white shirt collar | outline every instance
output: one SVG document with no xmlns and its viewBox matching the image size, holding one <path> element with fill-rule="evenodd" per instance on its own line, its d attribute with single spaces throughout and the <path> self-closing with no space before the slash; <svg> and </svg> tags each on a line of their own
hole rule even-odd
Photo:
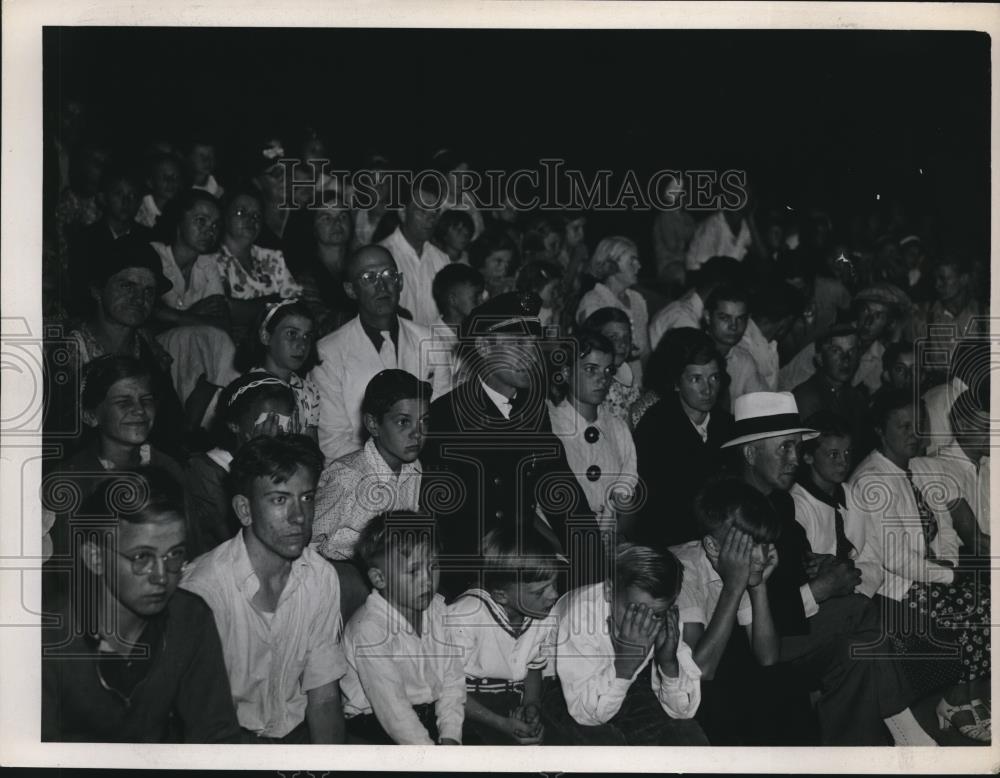
<svg viewBox="0 0 1000 778">
<path fill-rule="evenodd" d="M 494 390 L 490 387 L 479 377 L 479 381 L 487 395 L 506 420 L 510 418 L 511 410 L 511 398 L 509 399 L 500 393 Z"/>
</svg>

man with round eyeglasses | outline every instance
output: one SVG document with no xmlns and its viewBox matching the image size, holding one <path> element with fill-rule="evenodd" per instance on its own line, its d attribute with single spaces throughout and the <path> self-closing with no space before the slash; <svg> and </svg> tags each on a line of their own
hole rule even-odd
<svg viewBox="0 0 1000 778">
<path fill-rule="evenodd" d="M 241 742 L 218 631 L 209 607 L 197 595 L 177 590 L 186 561 L 187 528 L 180 486 L 161 470 L 147 468 L 106 479 L 80 509 L 77 515 L 106 520 L 81 532 L 69 595 L 64 599 L 45 603 L 47 615 L 53 617 L 42 633 L 42 741 L 121 742 Z"/>
</svg>

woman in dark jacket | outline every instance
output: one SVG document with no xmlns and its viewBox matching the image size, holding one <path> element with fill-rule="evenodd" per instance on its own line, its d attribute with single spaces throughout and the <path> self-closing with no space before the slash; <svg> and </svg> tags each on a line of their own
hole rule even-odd
<svg viewBox="0 0 1000 778">
<path fill-rule="evenodd" d="M 660 548 L 699 538 L 692 511 L 693 498 L 704 482 L 721 468 L 719 447 L 728 439 L 732 418 L 718 403 L 728 381 L 724 363 L 710 338 L 699 329 L 678 328 L 666 332 L 651 358 L 646 377 L 647 387 L 660 398 L 642 414 L 634 432 L 640 480 L 643 484 L 645 497 L 634 532 L 636 541 Z"/>
</svg>

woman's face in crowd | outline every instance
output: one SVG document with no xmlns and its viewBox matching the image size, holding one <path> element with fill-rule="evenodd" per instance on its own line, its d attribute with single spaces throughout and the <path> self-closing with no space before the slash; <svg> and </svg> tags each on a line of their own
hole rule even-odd
<svg viewBox="0 0 1000 778">
<path fill-rule="evenodd" d="M 238 240 L 252 243 L 258 236 L 261 230 L 263 217 L 261 205 L 256 198 L 246 195 L 240 195 L 231 202 L 226 211 L 226 234 Z"/>
<path fill-rule="evenodd" d="M 430 418 L 429 404 L 427 400 L 413 398 L 396 401 L 379 421 L 369 415 L 366 419 L 366 426 L 374 439 L 380 453 L 391 468 L 398 469 L 401 465 L 414 462 L 419 456 L 423 444 L 423 440 L 428 431 Z"/>
<path fill-rule="evenodd" d="M 124 268 L 108 279 L 98 297 L 105 319 L 125 327 L 136 328 L 145 324 L 151 314 L 156 298 L 156 281 L 153 273 L 148 268 Z"/>
<path fill-rule="evenodd" d="M 873 302 L 864 302 L 860 310 L 857 322 L 858 334 L 862 344 L 870 344 L 876 339 L 882 336 L 889 324 L 889 307 L 883 303 Z"/>
<path fill-rule="evenodd" d="M 496 251 L 487 256 L 483 263 L 482 272 L 485 279 L 492 280 L 499 280 L 507 277 L 513 256 L 513 251 L 506 249 Z"/>
<path fill-rule="evenodd" d="M 677 383 L 677 389 L 682 402 L 687 406 L 697 411 L 705 413 L 710 412 L 715 405 L 722 386 L 724 375 L 715 359 L 705 364 L 690 364 L 685 367 Z"/>
<path fill-rule="evenodd" d="M 636 284 L 638 280 L 638 276 L 641 266 L 637 253 L 630 249 L 626 249 L 617 259 L 618 271 L 615 275 L 621 284 L 626 287 L 630 287 Z"/>
<path fill-rule="evenodd" d="M 950 301 L 959 295 L 964 291 L 965 285 L 963 277 L 954 266 L 948 265 L 942 265 L 936 269 L 934 282 L 935 286 L 935 291 L 939 299 L 943 301 Z"/>
<path fill-rule="evenodd" d="M 457 314 L 463 319 L 468 316 L 475 307 L 479 305 L 482 301 L 484 290 L 483 286 L 477 286 L 471 283 L 464 283 L 458 285 L 453 288 L 450 294 L 449 304 L 453 312 Z"/>
<path fill-rule="evenodd" d="M 146 442 L 152 429 L 156 415 L 156 405 L 150 376 L 139 376 L 120 379 L 110 387 L 104 399 L 93 412 L 93 419 L 102 437 L 124 446 L 137 447 Z"/>
<path fill-rule="evenodd" d="M 279 369 L 295 371 L 301 368 L 309 356 L 312 347 L 314 330 L 313 323 L 308 318 L 294 314 L 283 317 L 270 334 L 266 345 L 270 357 L 276 364 Z"/>
<path fill-rule="evenodd" d="M 610 322 L 601 327 L 600 332 L 611 341 L 615 348 L 614 359 L 614 363 L 616 368 L 626 361 L 632 349 L 632 343 L 631 330 L 628 324 L 621 322 Z"/>
<path fill-rule="evenodd" d="M 568 248 L 572 249 L 581 243 L 584 238 L 585 219 L 579 218 L 568 223 L 565 228 L 565 243 Z"/>
<path fill-rule="evenodd" d="M 180 242 L 192 248 L 200 254 L 210 253 L 215 247 L 218 237 L 221 224 L 221 215 L 217 205 L 203 200 L 197 202 L 193 208 L 184 213 L 178 226 L 178 238 Z"/>
<path fill-rule="evenodd" d="M 805 461 L 819 478 L 828 483 L 841 484 L 847 479 L 851 469 L 852 460 L 850 436 L 828 436 L 824 435 L 820 439 L 814 452 L 803 456 Z"/>
<path fill-rule="evenodd" d="M 456 252 L 461 252 L 465 251 L 471 241 L 472 233 L 465 224 L 455 223 L 448 228 L 445 239 L 448 248 Z"/>
<path fill-rule="evenodd" d="M 314 218 L 314 232 L 317 242 L 321 245 L 345 245 L 350 237 L 351 226 L 350 211 L 346 208 L 339 208 L 333 207 L 316 211 Z"/>
<path fill-rule="evenodd" d="M 607 396 L 610 384 L 615 372 L 613 354 L 596 351 L 592 351 L 582 357 L 578 357 L 575 369 L 569 373 L 569 386 L 570 394 L 580 402 L 595 406 L 599 406 Z"/>
<path fill-rule="evenodd" d="M 182 181 L 180 166 L 172 160 L 163 160 L 157 164 L 152 173 L 151 188 L 155 198 L 162 202 L 171 200 L 179 193 Z"/>
</svg>

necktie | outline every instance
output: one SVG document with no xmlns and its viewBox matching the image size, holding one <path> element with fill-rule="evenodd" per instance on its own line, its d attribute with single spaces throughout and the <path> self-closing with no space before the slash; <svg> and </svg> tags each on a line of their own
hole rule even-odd
<svg viewBox="0 0 1000 778">
<path fill-rule="evenodd" d="M 380 359 L 386 368 L 397 368 L 397 352 L 392 340 L 390 331 L 380 331 L 382 342 L 379 352 Z"/>
<path fill-rule="evenodd" d="M 851 555 L 855 548 L 846 535 L 843 517 L 839 508 L 835 506 L 834 510 L 836 541 L 836 557 L 840 560 L 846 561 L 850 559 Z"/>
<path fill-rule="evenodd" d="M 913 473 L 908 467 L 905 472 L 915 499 L 918 512 L 925 541 L 927 558 L 932 559 L 936 556 L 931 548 L 931 544 L 938 534 L 938 525 L 936 517 L 925 501 L 920 491 L 913 480 Z"/>
</svg>

